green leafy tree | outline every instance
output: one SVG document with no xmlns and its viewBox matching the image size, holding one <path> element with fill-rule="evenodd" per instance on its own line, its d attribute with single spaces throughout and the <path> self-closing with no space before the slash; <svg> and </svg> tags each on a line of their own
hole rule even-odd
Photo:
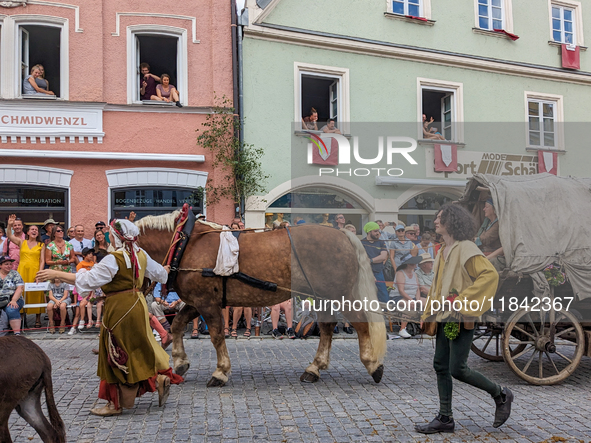
<svg viewBox="0 0 591 443">
<path fill-rule="evenodd" d="M 229 198 L 239 205 L 242 198 L 246 199 L 251 196 L 265 192 L 266 181 L 270 177 L 263 173 L 260 159 L 264 155 L 264 150 L 251 144 L 241 143 L 237 135 L 242 128 L 229 99 L 222 97 L 220 105 L 215 106 L 212 114 L 208 114 L 202 128 L 197 130 L 197 144 L 212 153 L 212 167 L 217 174 L 222 173 L 222 181 L 214 186 L 210 180 L 202 191 L 206 193 L 207 197 L 206 204 L 214 204 L 225 198 Z"/>
</svg>

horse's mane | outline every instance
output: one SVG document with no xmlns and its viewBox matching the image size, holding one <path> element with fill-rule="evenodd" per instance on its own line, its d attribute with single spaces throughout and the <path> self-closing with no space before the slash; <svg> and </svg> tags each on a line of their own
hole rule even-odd
<svg viewBox="0 0 591 443">
<path fill-rule="evenodd" d="M 138 228 L 142 231 L 146 229 L 165 230 L 172 232 L 175 228 L 176 224 L 175 221 L 178 217 L 181 211 L 179 210 L 174 211 L 174 212 L 157 216 L 151 216 L 149 215 L 144 217 L 135 223 Z"/>
<path fill-rule="evenodd" d="M 180 210 L 173 211 L 174 212 L 157 216 L 153 216 L 149 215 L 144 217 L 136 222 L 135 223 L 142 233 L 145 229 L 166 230 L 172 232 L 176 226 L 176 221 L 180 214 Z M 206 225 L 214 229 L 223 229 L 222 225 L 216 223 L 203 220 L 197 220 L 200 224 Z"/>
<path fill-rule="evenodd" d="M 196 220 L 200 223 L 209 226 L 214 229 L 223 229 L 223 226 L 214 222 L 207 221 L 203 220 Z"/>
</svg>

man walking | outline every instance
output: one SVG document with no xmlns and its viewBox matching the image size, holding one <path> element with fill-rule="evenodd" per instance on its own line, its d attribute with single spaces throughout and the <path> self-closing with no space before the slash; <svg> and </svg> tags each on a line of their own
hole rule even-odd
<svg viewBox="0 0 591 443">
<path fill-rule="evenodd" d="M 474 334 L 474 320 L 488 310 L 491 303 L 487 301 L 494 297 L 498 283 L 498 273 L 472 241 L 476 231 L 475 221 L 467 210 L 457 205 L 446 205 L 438 212 L 434 224 L 437 233 L 443 235 L 444 245 L 438 254 L 434 271 L 435 275 L 421 319 L 421 328 L 424 321 L 435 322 L 437 327 L 435 353 L 433 365 L 436 373 L 440 404 L 439 414 L 429 424 L 417 424 L 415 428 L 417 432 L 428 434 L 443 432 L 454 433 L 455 426 L 452 410 L 452 377 L 485 391 L 493 397 L 496 407 L 493 427 L 500 427 L 510 416 L 513 393 L 488 379 L 482 374 L 469 368 L 467 362 Z M 456 331 L 445 331 L 445 322 L 459 323 Z M 446 301 L 452 302 L 457 299 L 461 309 L 454 311 Z M 472 310 L 472 301 L 477 301 L 479 307 L 477 311 Z"/>
<path fill-rule="evenodd" d="M 361 240 L 371 263 L 373 273 L 376 280 L 376 284 L 378 291 L 378 300 L 383 303 L 387 303 L 389 299 L 388 293 L 383 274 L 384 264 L 388 256 L 386 245 L 384 241 L 380 239 L 381 233 L 379 226 L 376 222 L 369 222 L 364 226 L 364 230 L 367 234 L 366 238 Z"/>
</svg>

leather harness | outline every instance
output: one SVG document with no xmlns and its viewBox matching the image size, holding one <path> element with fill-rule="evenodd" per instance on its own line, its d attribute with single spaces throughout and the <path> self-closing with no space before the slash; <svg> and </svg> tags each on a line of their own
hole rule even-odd
<svg viewBox="0 0 591 443">
<path fill-rule="evenodd" d="M 177 278 L 181 261 L 187 245 L 195 225 L 196 219 L 190 207 L 185 203 L 183 206 L 167 258 L 165 261 L 170 267 L 170 271 L 166 285 L 169 291 L 174 291 L 173 286 Z M 202 270 L 201 276 L 206 277 L 222 277 L 222 287 L 223 291 L 222 298 L 222 308 L 227 307 L 227 282 L 228 278 L 233 278 L 239 281 L 255 288 L 267 291 L 277 292 L 277 284 L 272 282 L 264 281 L 240 272 L 227 276 L 221 276 L 214 274 L 212 268 L 207 268 Z M 241 232 L 234 231 L 233 234 L 238 240 Z M 291 243 L 291 236 L 289 233 L 290 241 Z"/>
</svg>

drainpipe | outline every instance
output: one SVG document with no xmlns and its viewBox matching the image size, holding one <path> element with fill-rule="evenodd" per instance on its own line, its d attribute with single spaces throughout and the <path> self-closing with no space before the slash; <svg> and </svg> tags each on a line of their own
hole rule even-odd
<svg viewBox="0 0 591 443">
<path fill-rule="evenodd" d="M 239 99 L 240 93 L 239 82 L 238 49 L 237 47 L 238 43 L 238 26 L 237 7 L 236 0 L 230 0 L 231 8 L 231 29 L 232 51 L 233 88 L 233 106 L 239 122 L 241 121 L 242 117 L 239 109 L 240 97 Z M 242 131 L 236 127 L 234 135 L 236 137 L 240 140 L 242 136 Z M 240 206 L 235 208 L 234 217 L 239 216 L 241 212 L 242 202 L 240 202 Z"/>
<path fill-rule="evenodd" d="M 243 27 L 248 25 L 249 20 L 248 15 L 248 9 L 244 7 L 237 21 L 237 46 L 238 92 L 238 103 L 239 133 L 239 145 L 241 150 L 244 143 L 244 109 L 243 86 Z M 245 208 L 245 201 L 244 196 L 241 196 L 239 211 L 239 217 L 243 220 Z"/>
</svg>

